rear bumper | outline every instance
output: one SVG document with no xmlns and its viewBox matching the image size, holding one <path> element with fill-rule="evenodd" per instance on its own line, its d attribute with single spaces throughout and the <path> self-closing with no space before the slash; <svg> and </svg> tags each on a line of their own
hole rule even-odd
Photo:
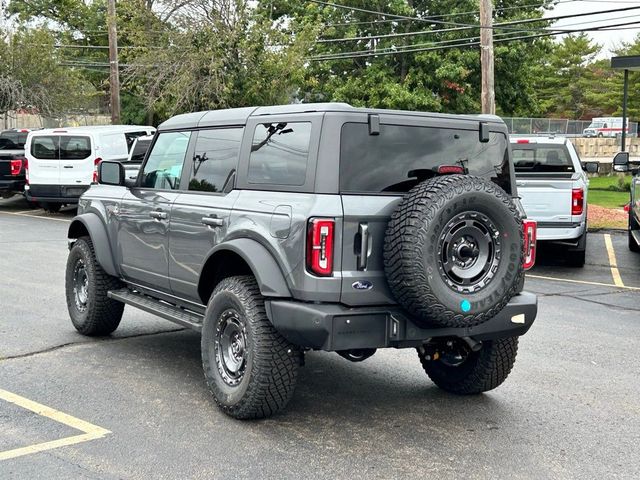
<svg viewBox="0 0 640 480">
<path fill-rule="evenodd" d="M 21 179 L 0 179 L 0 191 L 4 192 L 9 191 L 19 193 L 23 193 L 25 184 L 25 178 Z"/>
<path fill-rule="evenodd" d="M 62 185 L 45 185 L 31 184 L 25 190 L 26 197 L 29 201 L 36 202 L 40 201 L 54 203 L 77 204 L 80 197 L 90 186 L 78 185 L 79 186 Z"/>
<path fill-rule="evenodd" d="M 537 230 L 537 241 L 569 241 L 573 240 L 577 242 L 577 239 L 585 232 L 586 226 L 585 222 L 570 224 L 572 223 L 561 223 L 554 225 L 550 223 L 545 223 L 539 222 Z"/>
<path fill-rule="evenodd" d="M 366 307 L 350 308 L 340 304 L 319 304 L 307 303 L 290 300 L 266 300 L 266 312 L 275 327 L 286 339 L 298 346 L 329 351 L 369 348 L 399 347 L 417 347 L 430 338 L 451 336 L 466 337 L 483 340 L 524 335 L 534 322 L 537 312 L 537 298 L 534 294 L 523 292 L 513 298 L 499 314 L 483 324 L 473 327 L 449 328 L 421 328 L 415 325 L 405 311 L 398 307 Z"/>
</svg>

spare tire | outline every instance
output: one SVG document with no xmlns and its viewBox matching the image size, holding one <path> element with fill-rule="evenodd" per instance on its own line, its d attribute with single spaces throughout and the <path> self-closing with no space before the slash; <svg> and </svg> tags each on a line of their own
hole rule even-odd
<svg viewBox="0 0 640 480">
<path fill-rule="evenodd" d="M 523 234 L 520 215 L 508 194 L 494 183 L 479 177 L 464 175 L 447 175 L 426 180 L 408 192 L 392 215 L 385 234 L 384 251 L 384 266 L 389 286 L 398 303 L 412 315 L 415 323 L 421 326 L 464 327 L 481 324 L 496 315 L 518 291 L 523 274 Z"/>
</svg>

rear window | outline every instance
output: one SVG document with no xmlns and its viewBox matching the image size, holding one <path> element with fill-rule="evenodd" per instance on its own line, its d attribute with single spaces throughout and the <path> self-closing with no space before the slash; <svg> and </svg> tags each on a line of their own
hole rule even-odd
<svg viewBox="0 0 640 480">
<path fill-rule="evenodd" d="M 529 143 L 527 144 L 512 144 L 513 158 L 516 173 L 543 173 L 574 172 L 575 170 L 567 148 L 563 145 Z"/>
<path fill-rule="evenodd" d="M 31 145 L 31 154 L 34 158 L 44 160 L 59 160 L 59 136 L 34 136 Z"/>
<path fill-rule="evenodd" d="M 0 150 L 17 150 L 24 149 L 28 133 L 22 132 L 2 132 L 0 135 Z"/>
<path fill-rule="evenodd" d="M 145 131 L 137 131 L 135 132 L 127 132 L 125 133 L 125 137 L 127 145 L 127 150 L 130 151 L 133 144 L 135 140 L 139 137 L 148 135 L 149 133 Z"/>
<path fill-rule="evenodd" d="M 341 130 L 340 176 L 340 190 L 345 193 L 401 193 L 409 190 L 423 179 L 433 175 L 433 168 L 443 165 L 459 165 L 465 167 L 470 174 L 485 177 L 500 185 L 507 193 L 511 194 L 510 166 L 507 140 L 505 134 L 491 132 L 489 142 L 480 142 L 478 130 L 466 130 L 380 124 L 380 135 L 369 135 L 368 125 L 363 123 L 346 123 Z"/>
<path fill-rule="evenodd" d="M 300 186 L 305 183 L 312 124 L 308 122 L 284 122 L 280 123 L 269 123 L 257 125 L 254 133 L 249 162 L 248 182 L 255 184 L 266 184 Z"/>
<path fill-rule="evenodd" d="M 86 136 L 61 136 L 59 145 L 60 151 L 60 158 L 67 160 L 78 160 L 85 159 L 91 155 L 92 151 L 90 138 Z"/>
</svg>

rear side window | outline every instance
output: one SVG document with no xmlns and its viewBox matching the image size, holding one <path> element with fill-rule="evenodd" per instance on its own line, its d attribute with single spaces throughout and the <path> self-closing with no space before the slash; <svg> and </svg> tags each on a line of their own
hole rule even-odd
<svg viewBox="0 0 640 480">
<path fill-rule="evenodd" d="M 79 160 L 88 158 L 92 153 L 90 137 L 85 136 L 61 136 L 59 139 L 60 158 L 67 160 Z"/>
<path fill-rule="evenodd" d="M 466 130 L 381 124 L 379 135 L 369 135 L 368 125 L 360 123 L 346 123 L 342 128 L 341 134 L 340 163 L 340 192 L 351 193 L 405 193 L 422 180 L 433 175 L 433 169 L 441 165 L 457 165 L 465 167 L 471 175 L 481 176 L 493 181 L 511 195 L 511 182 L 508 143 L 505 134 L 491 132 L 489 142 L 480 142 L 478 130 Z"/>
<path fill-rule="evenodd" d="M 198 132 L 193 159 L 193 167 L 188 189 L 194 191 L 222 192 L 236 171 L 243 132 L 243 128 L 203 130 Z"/>
<path fill-rule="evenodd" d="M 256 184 L 266 184 L 300 186 L 305 183 L 312 126 L 310 122 L 283 122 L 279 123 L 268 123 L 257 125 L 254 133 L 249 161 L 248 183 Z"/>
<path fill-rule="evenodd" d="M 161 133 L 157 138 L 142 171 L 140 186 L 144 188 L 170 190 L 175 190 L 179 189 L 180 179 L 191 132 L 168 132 L 166 133 Z"/>
<path fill-rule="evenodd" d="M 575 170 L 569 153 L 565 145 L 541 144 L 534 143 L 520 144 L 512 144 L 513 157 L 516 173 L 543 173 L 574 172 Z"/>
<path fill-rule="evenodd" d="M 31 145 L 31 154 L 34 158 L 44 160 L 59 160 L 59 136 L 34 136 Z"/>
</svg>

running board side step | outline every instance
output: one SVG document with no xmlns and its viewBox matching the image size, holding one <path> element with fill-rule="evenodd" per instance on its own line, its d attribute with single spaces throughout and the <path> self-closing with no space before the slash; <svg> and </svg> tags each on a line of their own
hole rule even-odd
<svg viewBox="0 0 640 480">
<path fill-rule="evenodd" d="M 202 331 L 203 316 L 157 299 L 134 292 L 125 288 L 119 290 L 107 292 L 108 297 L 139 309 L 148 312 L 175 323 L 192 329 L 198 331 Z"/>
</svg>

